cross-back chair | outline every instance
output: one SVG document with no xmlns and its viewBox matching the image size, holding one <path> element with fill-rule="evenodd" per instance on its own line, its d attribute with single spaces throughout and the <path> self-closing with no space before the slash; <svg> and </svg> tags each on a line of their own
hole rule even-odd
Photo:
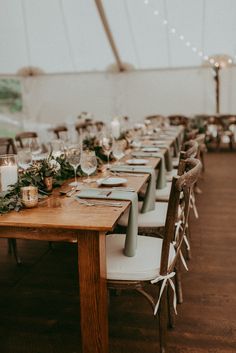
<svg viewBox="0 0 236 353">
<path fill-rule="evenodd" d="M 175 268 L 181 253 L 181 249 L 189 214 L 190 198 L 191 190 L 198 177 L 201 170 L 201 164 L 199 160 L 191 158 L 183 161 L 184 169 L 184 174 L 173 178 L 169 202 L 168 206 L 163 239 L 146 236 L 137 235 L 137 248 L 135 256 L 131 257 L 126 257 L 122 250 L 124 246 L 126 234 L 111 234 L 107 236 L 106 241 L 107 271 L 107 284 L 109 289 L 122 290 L 135 290 L 144 296 L 148 301 L 154 311 L 154 315 L 158 314 L 159 324 L 160 353 L 166 353 L 166 341 L 168 321 L 171 317 L 172 306 L 170 300 L 172 296 L 170 293 L 170 287 L 175 288 L 173 280 L 175 273 Z M 156 285 L 156 296 L 152 296 L 153 291 L 149 291 L 151 284 Z M 176 233 L 176 224 L 181 221 L 181 226 Z"/>
<path fill-rule="evenodd" d="M 0 154 L 11 154 L 9 153 L 16 154 L 17 152 L 16 147 L 14 143 L 14 140 L 11 138 L 5 137 L 7 138 L 4 137 L 0 138 Z"/>
<path fill-rule="evenodd" d="M 171 183 L 172 177 L 178 175 L 178 171 L 179 163 L 182 158 L 186 159 L 188 158 L 192 158 L 197 156 L 199 147 L 198 142 L 195 140 L 189 140 L 184 143 L 181 149 L 181 151 L 176 164 L 173 164 L 176 168 L 171 171 L 172 172 L 167 173 L 167 184 L 165 188 L 158 190 L 156 190 L 156 201 L 168 201 L 170 193 Z"/>
<path fill-rule="evenodd" d="M 27 131 L 28 132 L 23 132 L 19 133 L 15 136 L 15 140 L 18 144 L 20 148 L 22 148 L 26 147 L 26 146 L 29 142 L 29 140 L 33 138 L 37 138 L 38 136 L 39 135 L 35 132 Z"/>
<path fill-rule="evenodd" d="M 65 126 L 61 125 L 62 126 L 57 126 L 53 128 L 50 128 L 49 131 L 52 132 L 53 132 L 57 139 L 61 139 L 61 137 L 67 136 L 68 130 L 69 129 Z"/>
<path fill-rule="evenodd" d="M 0 138 L 0 154 L 16 154 L 17 152 L 16 145 L 15 147 L 14 140 L 11 138 Z M 21 260 L 18 254 L 17 247 L 16 239 L 10 238 L 8 240 L 8 251 L 11 255 L 12 251 L 16 260 L 17 264 L 21 264 Z"/>
</svg>

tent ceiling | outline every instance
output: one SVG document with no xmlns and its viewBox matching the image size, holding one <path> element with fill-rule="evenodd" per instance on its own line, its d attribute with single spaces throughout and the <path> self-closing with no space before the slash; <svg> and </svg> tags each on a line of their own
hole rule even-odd
<svg viewBox="0 0 236 353">
<path fill-rule="evenodd" d="M 110 27 L 121 61 L 132 65 L 136 69 L 171 68 L 200 66 L 204 56 L 211 56 L 217 54 L 226 54 L 235 59 L 236 51 L 235 35 L 236 31 L 236 22 L 234 16 L 236 12 L 236 0 L 107 0 L 101 0 L 105 10 Z M 13 74 L 23 67 L 31 66 L 39 68 L 48 73 L 96 71 L 106 70 L 115 60 L 97 10 L 94 0 L 0 0 L 0 45 L 1 49 L 0 62 L 0 73 Z"/>
</svg>

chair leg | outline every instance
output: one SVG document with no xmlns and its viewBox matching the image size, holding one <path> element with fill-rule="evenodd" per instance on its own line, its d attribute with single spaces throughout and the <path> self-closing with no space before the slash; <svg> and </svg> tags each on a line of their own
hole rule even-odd
<svg viewBox="0 0 236 353">
<path fill-rule="evenodd" d="M 183 298 L 182 283 L 181 276 L 182 278 L 180 269 L 179 260 L 176 264 L 175 272 L 176 270 L 175 278 L 176 290 L 177 300 L 178 304 L 182 304 L 183 302 Z"/>
<path fill-rule="evenodd" d="M 17 245 L 16 239 L 12 238 L 13 239 L 8 239 L 8 253 L 11 254 L 13 250 L 13 254 L 17 263 L 17 265 L 20 265 L 22 262 L 18 254 Z"/>
<path fill-rule="evenodd" d="M 168 320 L 169 328 L 172 329 L 175 327 L 175 315 L 173 305 L 173 298 L 174 294 L 172 289 L 170 289 L 170 286 L 168 286 L 167 291 L 168 310 Z"/>
<path fill-rule="evenodd" d="M 167 286 L 166 286 L 162 294 L 161 301 L 160 299 L 159 314 L 159 333 L 160 349 L 160 353 L 166 353 L 166 348 L 167 328 L 167 314 L 168 316 L 167 309 Z"/>
</svg>

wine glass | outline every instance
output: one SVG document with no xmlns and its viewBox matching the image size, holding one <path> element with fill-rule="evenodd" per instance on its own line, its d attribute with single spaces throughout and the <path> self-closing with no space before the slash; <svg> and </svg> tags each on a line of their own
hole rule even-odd
<svg viewBox="0 0 236 353">
<path fill-rule="evenodd" d="M 94 151 L 86 150 L 84 151 L 83 151 L 81 159 L 81 168 L 84 173 L 88 175 L 87 179 L 84 180 L 85 183 L 89 183 L 94 181 L 90 179 L 90 175 L 94 173 L 96 171 L 97 167 L 97 159 Z"/>
<path fill-rule="evenodd" d="M 65 145 L 63 140 L 59 139 L 54 139 L 56 140 L 52 140 L 50 144 L 51 144 L 51 148 L 52 156 L 55 158 L 60 157 L 63 153 L 64 155 L 65 149 Z"/>
<path fill-rule="evenodd" d="M 42 151 L 42 149 L 39 142 L 37 137 L 33 137 L 35 138 L 31 138 L 29 142 L 29 147 L 31 151 L 32 155 L 32 158 L 35 160 L 40 159 L 40 154 Z"/>
<path fill-rule="evenodd" d="M 109 159 L 110 155 L 112 149 L 113 139 L 112 135 L 108 133 L 104 134 L 103 134 L 101 138 L 101 145 L 103 148 L 107 155 L 108 162 L 107 165 L 107 169 L 110 169 L 110 163 Z"/>
<path fill-rule="evenodd" d="M 17 154 L 17 160 L 19 167 L 23 170 L 25 170 L 29 168 L 32 162 L 32 154 L 30 149 L 28 148 L 23 148 L 23 149 L 18 151 Z"/>
<path fill-rule="evenodd" d="M 73 168 L 74 169 L 75 181 L 69 184 L 71 186 L 78 186 L 77 177 L 77 169 L 80 164 L 81 158 L 81 149 L 80 145 L 76 144 L 74 145 L 72 145 L 68 146 L 66 153 L 66 158 L 68 162 Z"/>
<path fill-rule="evenodd" d="M 112 149 L 112 153 L 116 160 L 118 161 L 117 164 L 120 164 L 120 162 L 119 162 L 122 157 L 124 157 L 125 154 L 124 149 L 125 145 L 124 147 L 124 141 L 120 140 L 114 140 L 113 142 Z"/>
</svg>

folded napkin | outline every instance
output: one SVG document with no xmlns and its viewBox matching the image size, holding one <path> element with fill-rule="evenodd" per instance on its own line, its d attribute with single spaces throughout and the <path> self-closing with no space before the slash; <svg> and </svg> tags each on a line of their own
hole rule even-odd
<svg viewBox="0 0 236 353">
<path fill-rule="evenodd" d="M 155 203 L 156 175 L 155 171 L 152 167 L 142 166 L 135 166 L 120 165 L 116 166 L 111 166 L 111 171 L 121 172 L 138 173 L 148 173 L 150 176 L 142 207 L 141 212 L 141 213 L 145 213 L 151 211 L 155 209 Z"/>
<path fill-rule="evenodd" d="M 156 189 L 161 189 L 165 187 L 166 187 L 166 172 L 164 156 L 162 153 L 158 152 L 151 152 L 153 153 L 148 152 L 136 151 L 138 152 L 133 152 L 132 155 L 136 157 L 154 157 L 159 158 L 161 159 L 159 164 L 157 180 L 156 181 Z"/>
<path fill-rule="evenodd" d="M 118 190 L 113 191 L 107 196 L 103 194 L 101 189 L 95 189 L 85 189 L 79 192 L 76 197 L 81 198 L 96 199 L 123 200 L 127 200 L 131 201 L 131 205 L 129 213 L 129 219 L 126 234 L 124 249 L 124 254 L 130 257 L 134 256 L 136 251 L 137 246 L 138 224 L 138 196 L 136 192 L 130 193 L 132 192 L 116 191 Z"/>
<path fill-rule="evenodd" d="M 168 148 L 165 154 L 165 162 L 166 170 L 169 172 L 173 170 L 173 166 L 171 153 L 170 148 Z"/>
</svg>

